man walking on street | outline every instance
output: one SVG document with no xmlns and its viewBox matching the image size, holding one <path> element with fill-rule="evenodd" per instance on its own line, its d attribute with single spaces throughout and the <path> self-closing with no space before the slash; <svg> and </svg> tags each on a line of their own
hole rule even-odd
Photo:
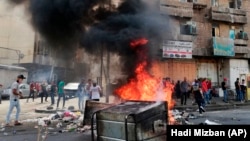
<svg viewBox="0 0 250 141">
<path fill-rule="evenodd" d="M 227 90 L 228 86 L 227 82 L 227 78 L 224 78 L 223 83 L 222 81 L 221 85 L 223 92 L 223 101 L 226 103 L 228 103 L 228 94 Z"/>
<path fill-rule="evenodd" d="M 23 80 L 23 79 L 27 79 L 22 75 L 18 75 L 17 78 L 17 79 L 11 86 L 11 91 L 9 101 L 10 99 L 10 104 L 8 112 L 6 118 L 6 126 L 9 126 L 10 124 L 10 116 L 14 107 L 16 107 L 16 116 L 14 125 L 23 125 L 17 120 L 19 120 L 19 116 L 21 109 L 19 99 L 20 98 L 22 97 L 22 93 L 19 90 L 19 84 L 21 84 Z"/>
<path fill-rule="evenodd" d="M 61 97 L 63 98 L 63 109 L 65 105 L 65 99 L 64 88 L 65 84 L 63 80 L 61 80 L 58 85 L 58 95 L 57 108 L 58 109 Z"/>
</svg>

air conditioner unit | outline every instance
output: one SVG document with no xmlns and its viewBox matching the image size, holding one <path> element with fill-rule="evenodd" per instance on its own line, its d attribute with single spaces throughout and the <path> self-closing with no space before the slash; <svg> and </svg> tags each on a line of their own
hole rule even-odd
<svg viewBox="0 0 250 141">
<path fill-rule="evenodd" d="M 182 24 L 180 31 L 181 29 L 181 34 L 188 35 L 192 35 L 196 34 L 196 26 L 195 25 L 185 24 L 183 26 Z"/>
<path fill-rule="evenodd" d="M 189 25 L 190 30 L 190 34 L 196 34 L 196 26 L 193 25 Z"/>
</svg>

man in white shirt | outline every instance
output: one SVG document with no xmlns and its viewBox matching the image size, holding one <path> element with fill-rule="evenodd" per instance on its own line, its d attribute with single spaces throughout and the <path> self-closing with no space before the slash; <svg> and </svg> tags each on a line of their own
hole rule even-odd
<svg viewBox="0 0 250 141">
<path fill-rule="evenodd" d="M 101 94 L 100 96 L 101 90 L 101 89 L 99 85 L 98 86 L 96 82 L 94 82 L 92 87 L 90 88 L 90 92 L 91 100 L 98 101 L 100 100 Z"/>
<path fill-rule="evenodd" d="M 23 79 L 27 79 L 22 75 L 18 75 L 17 78 L 17 79 L 11 86 L 10 99 L 9 97 L 10 103 L 10 104 L 8 112 L 6 118 L 6 126 L 9 126 L 10 124 L 10 116 L 12 112 L 14 107 L 16 107 L 16 114 L 15 121 L 14 125 L 23 125 L 17 120 L 19 120 L 19 116 L 21 109 L 20 105 L 19 98 L 22 98 L 22 94 L 19 90 L 19 83 L 20 85 L 23 81 Z"/>
</svg>

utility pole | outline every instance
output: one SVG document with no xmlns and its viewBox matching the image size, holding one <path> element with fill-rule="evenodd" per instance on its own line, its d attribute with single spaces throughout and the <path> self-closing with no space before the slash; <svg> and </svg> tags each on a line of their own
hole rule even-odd
<svg viewBox="0 0 250 141">
<path fill-rule="evenodd" d="M 110 51 L 108 47 L 107 49 L 107 69 L 106 74 L 107 72 L 106 77 L 106 101 L 104 102 L 109 103 L 109 95 L 111 91 L 110 90 Z M 111 8 L 112 5 L 112 1 L 110 0 L 109 0 L 109 10 L 112 10 L 112 6 Z"/>
</svg>

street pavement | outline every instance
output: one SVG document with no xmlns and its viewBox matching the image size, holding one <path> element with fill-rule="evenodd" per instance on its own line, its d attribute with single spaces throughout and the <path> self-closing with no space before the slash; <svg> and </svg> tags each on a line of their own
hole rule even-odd
<svg viewBox="0 0 250 141">
<path fill-rule="evenodd" d="M 48 110 L 47 107 L 50 106 L 50 99 L 48 98 L 49 102 L 40 103 L 40 98 L 36 98 L 34 102 L 30 99 L 27 104 L 26 99 L 20 99 L 21 104 L 21 108 L 20 121 L 25 121 L 24 125 L 16 127 L 11 127 L 5 128 L 5 131 L 0 131 L 0 141 L 33 141 L 37 140 L 37 135 L 38 131 L 37 127 L 37 123 L 36 119 L 40 117 L 47 117 L 52 114 L 52 110 Z M 63 132 L 53 126 L 52 125 L 48 135 L 46 141 L 69 141 L 67 140 L 78 141 L 82 140 L 87 141 L 91 141 L 90 129 L 84 132 L 77 132 L 75 131 L 71 132 L 67 132 L 61 133 Z M 225 111 L 227 109 L 232 109 L 237 111 L 237 108 L 242 107 L 250 107 L 250 102 L 241 103 L 236 101 L 232 100 L 228 103 L 224 103 L 221 98 L 213 98 L 212 103 L 206 106 L 206 111 L 214 111 L 221 110 Z M 174 109 L 183 110 L 193 112 L 197 110 L 197 105 L 192 105 L 192 99 L 187 99 L 187 105 L 180 105 L 180 100 L 175 100 L 175 105 Z M 5 118 L 9 105 L 9 100 L 3 100 L 0 106 L 1 110 L 0 111 L 0 122 L 2 126 L 5 122 Z M 75 110 L 78 110 L 78 98 L 67 99 L 65 107 L 74 106 Z M 109 99 L 110 103 L 114 102 L 114 98 L 112 95 Z M 10 117 L 14 120 L 15 114 L 15 109 Z M 101 102 L 105 102 L 105 97 L 101 97 Z M 197 119 L 196 123 L 197 123 L 205 119 L 199 118 L 201 119 Z M 60 103 L 60 110 L 64 110 L 62 108 L 62 103 Z M 56 109 L 56 105 L 54 105 L 52 109 Z"/>
</svg>

